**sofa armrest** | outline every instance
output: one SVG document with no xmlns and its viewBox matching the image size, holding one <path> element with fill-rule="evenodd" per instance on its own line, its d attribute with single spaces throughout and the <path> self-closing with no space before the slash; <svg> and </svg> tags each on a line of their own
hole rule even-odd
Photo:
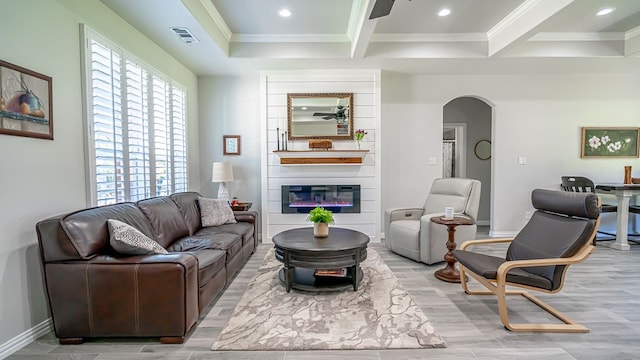
<svg viewBox="0 0 640 360">
<path fill-rule="evenodd" d="M 391 237 L 390 230 L 391 222 L 399 220 L 418 220 L 424 211 L 424 208 L 390 208 L 385 210 L 384 217 L 384 234 L 385 246 L 390 249 L 392 249 L 392 243 L 393 239 Z"/>
<path fill-rule="evenodd" d="M 44 262 L 68 260 L 81 259 L 80 255 L 67 235 L 64 231 L 60 224 L 60 219 L 65 215 L 60 215 L 40 221 L 36 225 L 36 229 L 40 251 L 40 255 Z"/>
<path fill-rule="evenodd" d="M 419 220 L 421 216 L 425 213 L 423 208 L 393 208 L 385 210 L 385 222 L 391 222 L 399 220 Z"/>
<path fill-rule="evenodd" d="M 254 250 L 256 246 L 257 248 L 258 242 L 259 216 L 257 211 L 234 211 L 234 215 L 236 219 L 236 221 L 241 222 L 245 222 L 252 223 L 254 227 L 253 231 L 254 243 Z"/>
<path fill-rule="evenodd" d="M 171 253 L 166 255 L 151 255 L 124 257 L 119 258 L 101 255 L 88 260 L 55 262 L 44 264 L 44 274 L 55 333 L 58 338 L 111 337 L 143 336 L 148 337 L 183 337 L 198 319 L 198 260 L 194 255 L 187 253 Z"/>
<path fill-rule="evenodd" d="M 255 211 L 233 211 L 236 221 L 241 222 L 257 223 L 258 219 L 258 213 Z"/>
</svg>

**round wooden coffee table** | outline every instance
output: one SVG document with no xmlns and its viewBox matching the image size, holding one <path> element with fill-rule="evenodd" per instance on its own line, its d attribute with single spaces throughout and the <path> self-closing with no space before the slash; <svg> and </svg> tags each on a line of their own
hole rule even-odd
<svg viewBox="0 0 640 360">
<path fill-rule="evenodd" d="M 316 238 L 313 234 L 313 227 L 299 228 L 284 231 L 275 235 L 272 239 L 275 246 L 275 258 L 284 264 L 279 273 L 280 282 L 284 285 L 287 292 L 292 288 L 299 290 L 312 291 L 337 291 L 352 287 L 355 292 L 362 278 L 360 263 L 366 259 L 369 238 L 366 234 L 353 230 L 341 228 L 331 227 L 329 231 L 329 236 L 325 238 Z M 316 274 L 316 270 L 332 270 L 335 269 L 346 269 L 344 276 L 325 276 Z"/>
</svg>

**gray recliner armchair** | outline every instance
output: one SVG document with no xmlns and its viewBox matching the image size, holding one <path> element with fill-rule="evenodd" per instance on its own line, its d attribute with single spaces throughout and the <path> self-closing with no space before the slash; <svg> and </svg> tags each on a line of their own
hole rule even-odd
<svg viewBox="0 0 640 360">
<path fill-rule="evenodd" d="M 478 180 L 458 178 L 441 178 L 434 181 L 431 187 L 430 192 L 422 208 L 394 208 L 385 210 L 385 246 L 394 252 L 410 259 L 428 264 L 442 262 L 447 251 L 446 243 L 448 238 L 447 227 L 430 221 L 431 216 L 443 215 L 445 207 L 453 207 L 456 215 L 468 217 L 476 221 L 480 199 L 481 184 Z M 455 234 L 456 243 L 460 244 L 464 241 L 476 238 L 477 225 L 457 226 Z"/>
</svg>

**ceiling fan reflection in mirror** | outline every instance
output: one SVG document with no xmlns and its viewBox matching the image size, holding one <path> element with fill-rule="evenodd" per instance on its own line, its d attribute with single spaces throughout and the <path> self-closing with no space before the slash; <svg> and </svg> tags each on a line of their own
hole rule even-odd
<svg viewBox="0 0 640 360">
<path fill-rule="evenodd" d="M 344 106 L 340 105 L 338 105 L 335 113 L 316 112 L 312 115 L 315 116 L 321 116 L 325 120 L 329 120 L 333 119 L 340 120 L 346 119 L 346 115 L 345 112 L 346 112 L 348 108 Z"/>
</svg>

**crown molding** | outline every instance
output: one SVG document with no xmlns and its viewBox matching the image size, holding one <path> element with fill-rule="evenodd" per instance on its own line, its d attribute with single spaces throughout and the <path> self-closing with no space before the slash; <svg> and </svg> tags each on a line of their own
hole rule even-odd
<svg viewBox="0 0 640 360">
<path fill-rule="evenodd" d="M 384 34 L 372 34 L 372 42 L 482 42 L 488 40 L 487 35 L 483 33 L 462 33 L 440 34 L 424 34 L 402 33 L 404 34 L 396 33 L 388 33 Z"/>
<path fill-rule="evenodd" d="M 230 40 L 231 42 L 266 43 L 285 43 L 289 42 L 302 43 L 306 42 L 313 43 L 326 43 L 347 42 L 351 42 L 346 34 L 279 34 L 275 35 L 271 34 L 233 34 Z"/>
<path fill-rule="evenodd" d="M 625 41 L 625 33 L 617 32 L 591 33 L 567 32 L 542 32 L 533 36 L 527 40 L 532 42 L 537 41 L 559 41 L 557 42 L 568 41 Z"/>
</svg>

